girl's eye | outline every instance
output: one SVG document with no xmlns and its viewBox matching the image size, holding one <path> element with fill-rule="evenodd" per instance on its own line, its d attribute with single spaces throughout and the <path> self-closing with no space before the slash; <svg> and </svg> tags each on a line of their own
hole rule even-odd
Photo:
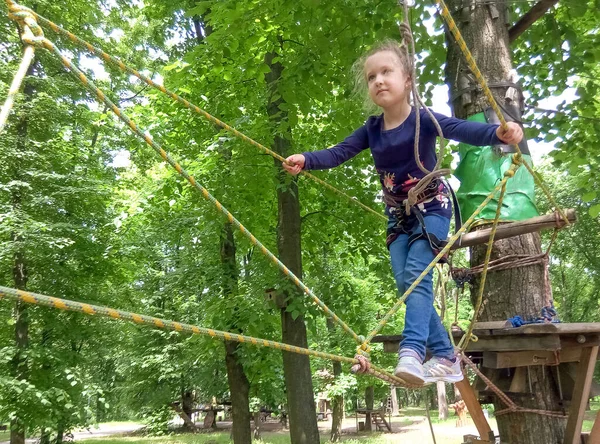
<svg viewBox="0 0 600 444">
<path fill-rule="evenodd" d="M 368 77 L 368 81 L 370 82 L 374 80 L 375 76 L 373 75 L 369 75 Z"/>
</svg>

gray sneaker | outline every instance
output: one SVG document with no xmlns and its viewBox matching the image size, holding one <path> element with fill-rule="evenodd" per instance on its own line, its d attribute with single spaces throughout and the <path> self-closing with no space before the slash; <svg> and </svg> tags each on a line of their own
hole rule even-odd
<svg viewBox="0 0 600 444">
<path fill-rule="evenodd" d="M 438 381 L 441 381 L 449 383 L 453 383 L 460 382 L 464 377 L 462 372 L 460 359 L 456 358 L 454 363 L 448 359 L 434 356 L 423 365 L 423 378 L 428 383 L 434 383 Z"/>
<path fill-rule="evenodd" d="M 410 356 L 404 356 L 400 358 L 397 366 L 394 373 L 395 375 L 408 383 L 412 384 L 421 385 L 425 383 L 423 366 L 420 361 L 416 357 Z"/>
</svg>

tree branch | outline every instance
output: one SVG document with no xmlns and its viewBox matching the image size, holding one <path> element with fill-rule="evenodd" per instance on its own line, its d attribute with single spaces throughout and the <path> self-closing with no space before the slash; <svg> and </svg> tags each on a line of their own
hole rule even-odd
<svg viewBox="0 0 600 444">
<path fill-rule="evenodd" d="M 550 8 L 556 4 L 560 0 L 541 0 L 536 4 L 523 16 L 519 20 L 509 31 L 509 43 L 512 43 L 536 21 L 544 15 Z"/>
</svg>

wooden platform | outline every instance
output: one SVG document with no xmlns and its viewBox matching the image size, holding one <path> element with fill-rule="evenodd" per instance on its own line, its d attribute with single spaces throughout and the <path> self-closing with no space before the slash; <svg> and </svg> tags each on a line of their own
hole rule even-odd
<svg viewBox="0 0 600 444">
<path fill-rule="evenodd" d="M 496 375 L 506 373 L 511 375 L 511 379 L 503 390 L 513 398 L 528 391 L 526 381 L 527 367 L 539 365 L 552 366 L 562 370 L 559 379 L 565 378 L 570 380 L 570 385 L 565 384 L 562 388 L 569 405 L 565 444 L 579 444 L 581 440 L 581 427 L 586 406 L 591 394 L 600 393 L 600 387 L 594 389 L 592 380 L 600 344 L 600 323 L 577 323 L 531 324 L 514 328 L 506 321 L 476 323 L 473 333 L 479 340 L 468 343 L 467 352 L 471 360 L 480 364 L 482 370 L 494 371 Z M 471 387 L 466 379 L 457 384 L 477 427 L 481 437 L 490 439 L 493 435 L 488 423 L 481 412 L 480 399 L 491 394 L 487 387 Z M 397 353 L 402 335 L 377 336 L 371 341 L 375 343 L 383 343 L 385 352 Z M 597 419 L 590 437 L 590 442 L 600 442 L 600 419 Z M 465 333 L 461 331 L 452 331 L 456 343 Z M 514 369 L 509 372 L 504 369 Z"/>
<path fill-rule="evenodd" d="M 531 324 L 516 328 L 510 327 L 510 323 L 502 321 L 490 322 L 476 323 L 473 333 L 479 340 L 470 342 L 467 351 L 475 356 L 487 352 L 496 353 L 511 352 L 511 356 L 520 351 L 532 352 L 539 351 L 547 352 L 564 351 L 570 353 L 564 357 L 572 361 L 565 361 L 561 358 L 560 362 L 572 362 L 574 357 L 577 357 L 573 349 L 580 349 L 600 344 L 600 323 L 568 323 L 546 324 Z M 397 352 L 402 335 L 392 335 L 390 336 L 376 336 L 371 343 L 384 343 L 384 352 Z M 460 331 L 453 331 L 455 341 L 460 340 L 464 333 Z M 521 363 L 521 365 L 541 365 L 543 362 Z M 539 357 L 548 356 L 548 353 L 542 353 Z M 514 367 L 519 365 L 511 365 L 508 367 Z"/>
</svg>

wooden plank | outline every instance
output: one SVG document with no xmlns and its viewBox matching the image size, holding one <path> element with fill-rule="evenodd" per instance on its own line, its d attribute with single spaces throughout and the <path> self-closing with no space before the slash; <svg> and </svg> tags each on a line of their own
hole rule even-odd
<svg viewBox="0 0 600 444">
<path fill-rule="evenodd" d="M 600 322 L 596 323 L 549 323 L 529 324 L 519 327 L 514 328 L 509 325 L 504 328 L 500 325 L 506 321 L 495 321 L 491 325 L 498 322 L 498 327 L 486 328 L 488 323 L 475 323 L 474 330 L 474 334 L 505 335 L 554 334 L 567 334 L 571 335 L 600 333 Z M 478 327 L 481 324 L 482 328 Z"/>
<path fill-rule="evenodd" d="M 561 353 L 568 349 L 581 348 L 586 347 L 590 347 L 600 345 L 600 335 L 593 333 L 595 334 L 582 334 L 565 336 L 561 336 Z"/>
<path fill-rule="evenodd" d="M 527 233 L 535 232 L 550 228 L 560 227 L 564 226 L 564 222 L 560 216 L 555 213 L 536 217 L 521 221 L 498 225 L 495 236 L 495 240 L 503 239 Z M 489 240 L 491 228 L 488 228 L 464 234 L 451 248 L 451 250 L 487 243 Z M 574 209 L 567 209 L 566 214 L 570 222 L 576 222 L 576 213 Z"/>
<path fill-rule="evenodd" d="M 588 443 L 591 444 L 600 444 L 600 411 L 599 411 L 596 417 L 594 424 L 590 433 Z"/>
<path fill-rule="evenodd" d="M 508 321 L 490 321 L 486 322 L 476 322 L 474 326 L 474 331 L 479 330 L 492 330 L 499 329 L 512 328 L 512 324 Z"/>
<path fill-rule="evenodd" d="M 522 367 L 536 365 L 547 365 L 552 366 L 557 365 L 561 362 L 578 362 L 580 359 L 582 347 L 571 347 L 565 348 L 561 339 L 561 350 L 557 352 L 545 350 L 519 351 L 511 352 L 494 352 L 488 351 L 483 353 L 483 366 L 487 368 L 492 368 L 496 369 L 507 368 Z"/>
<path fill-rule="evenodd" d="M 581 437 L 581 430 L 585 408 L 587 404 L 594 370 L 598 354 L 598 346 L 584 348 L 582 352 L 573 395 L 565 434 L 565 444 L 579 444 Z"/>
<path fill-rule="evenodd" d="M 494 439 L 494 434 L 486 418 L 476 395 L 466 376 L 463 380 L 455 384 L 456 387 L 459 391 L 467 407 L 469 413 L 474 422 L 480 436 L 480 437 Z"/>
<path fill-rule="evenodd" d="M 595 333 L 600 333 L 600 322 L 596 322 L 594 323 L 561 323 L 553 324 L 556 328 L 558 332 L 562 334 Z"/>
<path fill-rule="evenodd" d="M 560 338 L 558 335 L 533 335 L 529 336 L 512 337 L 502 336 L 480 336 L 477 342 L 470 341 L 466 351 L 473 352 L 479 352 L 494 351 L 498 352 L 540 350 L 548 350 L 552 351 L 561 349 Z"/>
</svg>

